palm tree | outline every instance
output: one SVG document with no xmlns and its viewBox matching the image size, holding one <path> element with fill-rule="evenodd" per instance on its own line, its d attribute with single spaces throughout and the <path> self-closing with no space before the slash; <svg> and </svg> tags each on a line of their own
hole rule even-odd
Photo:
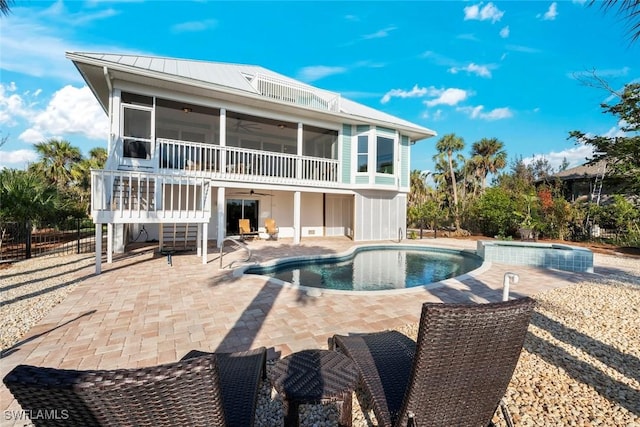
<svg viewBox="0 0 640 427">
<path fill-rule="evenodd" d="M 464 140 L 452 133 L 444 136 L 436 143 L 437 152 L 446 154 L 449 167 L 454 203 L 454 215 L 456 231 L 460 231 L 460 219 L 458 202 L 457 185 L 453 163 L 453 153 L 464 149 Z"/>
<path fill-rule="evenodd" d="M 7 16 L 10 12 L 10 7 L 13 3 L 13 0 L 0 0 L 0 14 Z"/>
<path fill-rule="evenodd" d="M 486 178 L 489 173 L 495 174 L 498 170 L 502 169 L 506 166 L 507 156 L 506 152 L 503 150 L 504 144 L 496 138 L 483 138 L 472 145 L 471 157 L 472 155 L 471 161 L 474 165 L 477 173 L 482 182 L 482 190 L 486 190 Z"/>
<path fill-rule="evenodd" d="M 107 153 L 105 149 L 100 147 L 89 150 L 89 159 L 84 159 L 79 162 L 74 163 L 71 169 L 71 178 L 73 181 L 73 192 L 76 196 L 83 211 L 89 213 L 89 206 L 91 182 L 91 170 L 99 169 L 103 169 L 107 158 Z"/>
<path fill-rule="evenodd" d="M 591 0 L 589 7 L 598 4 L 606 12 L 614 8 L 618 9 L 615 13 L 622 16 L 629 24 L 628 33 L 631 38 L 631 43 L 640 40 L 640 0 L 607 0 L 601 1 Z"/>
<path fill-rule="evenodd" d="M 409 207 L 417 206 L 425 202 L 427 196 L 429 192 L 429 189 L 426 183 L 426 179 L 430 172 L 425 172 L 418 170 L 413 170 L 410 174 L 410 191 L 408 195 L 408 203 Z"/>
<path fill-rule="evenodd" d="M 40 160 L 32 166 L 34 169 L 40 172 L 53 184 L 59 188 L 64 188 L 69 184 L 73 177 L 71 170 L 74 164 L 82 160 L 82 156 L 79 149 L 71 145 L 69 141 L 63 140 L 51 139 L 49 140 L 35 144 L 36 151 L 40 156 Z"/>
</svg>

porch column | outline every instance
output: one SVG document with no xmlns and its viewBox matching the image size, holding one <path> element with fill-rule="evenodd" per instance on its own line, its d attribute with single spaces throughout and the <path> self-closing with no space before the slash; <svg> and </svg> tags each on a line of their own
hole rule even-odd
<svg viewBox="0 0 640 427">
<path fill-rule="evenodd" d="M 219 161 L 218 170 L 222 173 L 226 173 L 227 169 L 226 141 L 226 108 L 220 108 L 219 119 L 219 144 L 220 148 L 219 153 Z"/>
<path fill-rule="evenodd" d="M 101 263 L 102 241 L 102 225 L 102 223 L 95 224 L 95 274 L 97 275 L 101 274 Z"/>
<path fill-rule="evenodd" d="M 202 231 L 202 264 L 207 264 L 208 246 L 208 223 L 204 223 L 199 225 L 199 230 L 201 227 Z"/>
<path fill-rule="evenodd" d="M 114 239 L 113 230 L 113 223 L 108 223 L 107 226 L 107 263 L 110 264 L 113 262 L 113 237 Z"/>
<path fill-rule="evenodd" d="M 294 194 L 294 216 L 293 220 L 294 224 L 294 231 L 293 244 L 299 244 L 301 239 L 301 192 L 297 190 Z"/>
<path fill-rule="evenodd" d="M 202 225 L 204 224 L 198 223 L 197 226 L 196 245 L 197 250 L 197 254 L 195 255 L 199 256 L 202 254 L 202 250 L 200 245 L 200 241 L 202 236 Z"/>
<path fill-rule="evenodd" d="M 226 229 L 225 222 L 225 210 L 226 206 L 225 195 L 225 187 L 218 187 L 217 202 L 217 247 L 221 249 L 225 235 Z"/>
<path fill-rule="evenodd" d="M 297 141 L 297 154 L 298 158 L 296 160 L 296 179 L 302 179 L 302 161 L 301 157 L 303 154 L 303 124 L 298 122 Z"/>
</svg>

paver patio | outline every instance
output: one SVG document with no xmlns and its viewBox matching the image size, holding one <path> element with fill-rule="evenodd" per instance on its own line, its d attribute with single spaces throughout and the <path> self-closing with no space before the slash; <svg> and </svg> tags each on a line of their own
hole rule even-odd
<svg viewBox="0 0 640 427">
<path fill-rule="evenodd" d="M 313 348 L 327 348 L 327 338 L 336 333 L 369 332 L 398 327 L 418 320 L 422 302 L 476 302 L 501 300 L 504 272 L 511 271 L 520 274 L 520 283 L 512 287 L 512 295 L 529 295 L 581 281 L 586 275 L 550 270 L 493 264 L 478 274 L 460 281 L 449 280 L 442 286 L 428 290 L 422 289 L 407 293 L 375 295 L 350 295 L 325 293 L 312 297 L 302 290 L 270 283 L 256 276 L 233 277 L 228 269 L 220 270 L 219 252 L 209 249 L 208 264 L 202 265 L 202 258 L 191 254 L 175 254 L 171 265 L 151 247 L 115 257 L 112 264 L 103 263 L 102 275 L 94 275 L 93 267 L 78 270 L 77 277 L 83 277 L 82 283 L 1 359 L 0 373 L 2 377 L 20 363 L 72 369 L 108 369 L 146 366 L 176 361 L 193 349 L 205 351 L 238 351 L 263 346 L 270 348 L 270 357 L 282 357 L 299 350 Z M 288 240 L 250 242 L 254 260 L 262 261 L 285 256 L 342 252 L 354 245 L 349 239 L 317 238 L 295 246 Z M 450 239 L 436 239 L 417 242 L 424 245 L 475 250 L 475 242 Z M 1 410 L 19 410 L 18 405 L 3 385 L 0 390 Z M 226 265 L 243 255 L 239 252 L 224 256 L 222 264 Z"/>
</svg>

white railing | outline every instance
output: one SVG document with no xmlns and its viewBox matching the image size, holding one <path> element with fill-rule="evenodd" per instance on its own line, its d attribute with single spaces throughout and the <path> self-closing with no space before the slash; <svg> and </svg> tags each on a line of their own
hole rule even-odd
<svg viewBox="0 0 640 427">
<path fill-rule="evenodd" d="M 285 80 L 261 74 L 257 74 L 252 82 L 252 86 L 264 96 L 270 98 L 292 103 L 298 105 L 306 106 L 327 111 L 339 112 L 340 106 L 340 95 L 332 92 L 321 90 L 313 87 L 298 84 Z"/>
<path fill-rule="evenodd" d="M 145 220 L 151 222 L 170 219 L 182 222 L 201 222 L 209 219 L 211 214 L 210 209 L 209 191 L 210 181 L 204 177 L 197 177 L 156 174 L 144 172 L 123 171 L 91 170 L 92 187 L 91 204 L 94 221 L 99 223 L 114 222 L 127 222 L 127 220 Z"/>
<path fill-rule="evenodd" d="M 338 182 L 338 160 L 304 156 L 226 146 L 166 139 L 157 139 L 159 165 L 160 170 L 175 171 L 181 171 L 197 176 L 207 176 L 215 179 L 235 181 L 292 184 L 303 183 L 307 185 L 335 186 Z"/>
</svg>

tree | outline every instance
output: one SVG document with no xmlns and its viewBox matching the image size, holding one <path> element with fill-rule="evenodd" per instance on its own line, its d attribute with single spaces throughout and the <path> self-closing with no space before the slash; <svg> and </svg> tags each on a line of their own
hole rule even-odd
<svg viewBox="0 0 640 427">
<path fill-rule="evenodd" d="M 0 0 L 0 14 L 4 15 L 5 16 L 9 15 L 10 11 L 10 8 L 13 3 L 13 0 Z"/>
<path fill-rule="evenodd" d="M 629 24 L 628 33 L 632 43 L 640 39 L 640 1 L 636 0 L 607 0 L 601 1 L 591 0 L 589 7 L 598 3 L 605 13 L 614 8 L 617 8 L 616 14 L 621 15 Z"/>
<path fill-rule="evenodd" d="M 0 173 L 0 247 L 4 238 L 7 222 L 16 222 L 22 226 L 27 237 L 27 257 L 30 257 L 30 240 L 31 222 L 44 218 L 55 209 L 57 193 L 54 188 L 46 183 L 39 174 L 32 171 L 26 171 L 11 169 L 2 169 Z"/>
<path fill-rule="evenodd" d="M 32 165 L 33 169 L 43 174 L 45 178 L 59 189 L 63 189 L 68 186 L 72 179 L 71 169 L 74 164 L 82 160 L 82 156 L 79 149 L 71 145 L 69 141 L 63 140 L 51 139 L 49 140 L 35 144 L 35 148 L 40 157 L 40 161 Z"/>
<path fill-rule="evenodd" d="M 612 95 L 616 96 L 619 101 L 615 104 L 601 104 L 604 113 L 612 114 L 618 118 L 621 130 L 625 136 L 594 136 L 581 131 L 570 131 L 569 138 L 594 146 L 594 155 L 589 161 L 590 165 L 604 159 L 607 163 L 607 169 L 610 174 L 623 177 L 627 188 L 632 191 L 640 192 L 640 83 L 630 83 L 625 85 L 622 91 L 613 91 Z"/>
<path fill-rule="evenodd" d="M 504 144 L 496 138 L 483 138 L 472 145 L 471 158 L 471 162 L 476 166 L 476 170 L 482 183 L 482 190 L 486 190 L 486 178 L 489 173 L 495 174 L 498 170 L 503 169 L 506 165 L 507 155 L 505 151 L 503 150 Z"/>
<path fill-rule="evenodd" d="M 437 152 L 446 154 L 449 167 L 449 171 L 451 180 L 451 185 L 453 194 L 454 210 L 454 216 L 456 231 L 460 231 L 460 216 L 458 202 L 457 185 L 454 166 L 453 165 L 453 156 L 454 152 L 461 151 L 464 147 L 464 140 L 452 133 L 444 136 L 436 143 Z"/>
</svg>

